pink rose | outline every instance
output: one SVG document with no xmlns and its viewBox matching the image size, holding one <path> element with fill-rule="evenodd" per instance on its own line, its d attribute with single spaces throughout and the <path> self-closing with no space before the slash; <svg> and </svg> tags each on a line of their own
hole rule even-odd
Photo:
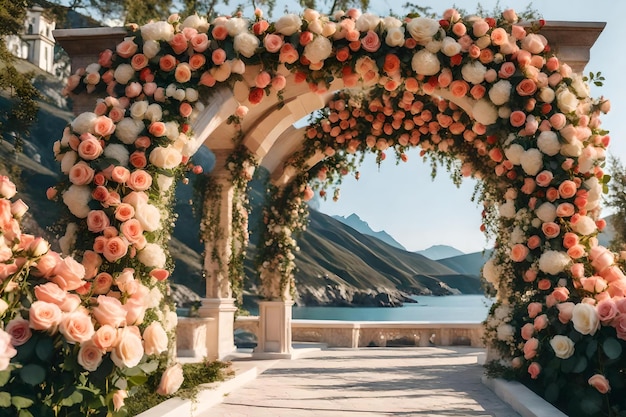
<svg viewBox="0 0 626 417">
<path fill-rule="evenodd" d="M 283 90 L 286 86 L 287 81 L 285 77 L 286 76 L 284 76 L 280 74 L 275 76 L 272 80 L 271 84 L 273 89 L 278 91 Z"/>
<path fill-rule="evenodd" d="M 129 58 L 135 54 L 138 50 L 138 46 L 133 39 L 126 39 L 117 45 L 116 51 L 119 56 L 123 58 Z"/>
<path fill-rule="evenodd" d="M 376 52 L 380 48 L 381 44 L 380 38 L 378 36 L 375 32 L 371 30 L 367 32 L 366 36 L 361 39 L 362 48 L 368 52 Z"/>
<path fill-rule="evenodd" d="M 11 343 L 11 336 L 4 331 L 0 329 L 0 370 L 4 371 L 4 370 L 8 368 L 11 359 L 17 354 L 17 350 L 13 346 Z"/>
<path fill-rule="evenodd" d="M 120 368 L 127 367 L 131 368 L 138 364 L 143 356 L 144 351 L 139 330 L 136 326 L 128 326 L 119 330 L 118 338 L 119 344 L 111 351 L 111 358 L 115 365 Z"/>
<path fill-rule="evenodd" d="M 129 178 L 127 182 L 127 186 L 131 188 L 132 190 L 137 191 L 144 191 L 150 188 L 152 184 L 152 176 L 145 171 L 140 169 L 137 169 L 131 173 Z"/>
<path fill-rule="evenodd" d="M 541 366 L 540 364 L 536 362 L 532 362 L 528 367 L 528 371 L 532 379 L 537 379 L 541 372 Z"/>
<path fill-rule="evenodd" d="M 532 302 L 531 304 L 530 302 L 527 308 L 528 314 L 529 317 L 533 319 L 542 311 L 543 307 L 541 303 L 536 302 Z"/>
<path fill-rule="evenodd" d="M 103 350 L 95 345 L 93 341 L 90 340 L 86 342 L 81 344 L 80 349 L 78 353 L 77 360 L 80 365 L 86 370 L 92 372 L 96 371 L 99 366 L 102 362 L 103 358 Z"/>
<path fill-rule="evenodd" d="M 126 221 L 121 225 L 120 230 L 124 237 L 131 243 L 135 243 L 140 241 L 143 234 L 143 229 L 140 223 L 137 219 L 131 219 Z"/>
<path fill-rule="evenodd" d="M 103 250 L 103 256 L 110 262 L 114 262 L 120 259 L 126 255 L 128 251 L 128 242 L 120 236 L 115 236 L 108 239 L 105 244 Z"/>
<path fill-rule="evenodd" d="M 80 143 L 78 147 L 78 153 L 81 158 L 87 160 L 93 160 L 97 158 L 102 154 L 103 150 L 102 146 L 99 140 L 92 138 L 88 138 Z"/>
<path fill-rule="evenodd" d="M 56 283 L 62 289 L 66 291 L 74 290 L 84 285 L 83 279 L 85 275 L 85 270 L 84 266 L 71 257 L 66 257 L 56 264 L 53 274 L 54 274 L 52 281 Z"/>
<path fill-rule="evenodd" d="M 537 339 L 533 337 L 529 339 L 524 343 L 523 351 L 524 353 L 524 358 L 528 360 L 533 358 L 536 356 L 539 343 L 538 339 Z"/>
<path fill-rule="evenodd" d="M 481 19 L 475 21 L 472 26 L 472 32 L 474 36 L 474 37 L 479 38 L 483 36 L 487 33 L 489 29 L 489 25 L 485 20 Z"/>
<path fill-rule="evenodd" d="M 56 333 L 57 328 L 62 318 L 62 310 L 55 304 L 42 301 L 36 301 L 31 304 L 29 311 L 29 319 L 30 327 L 35 330 L 47 331 L 51 334 Z"/>
<path fill-rule="evenodd" d="M 524 125 L 526 121 L 526 115 L 523 111 L 517 110 L 511 113 L 509 117 L 510 123 L 513 127 L 520 127 Z"/>
<path fill-rule="evenodd" d="M 105 272 L 101 272 L 94 278 L 93 285 L 93 294 L 105 294 L 109 291 L 113 281 L 113 279 L 111 275 Z"/>
<path fill-rule="evenodd" d="M 548 319 L 546 314 L 544 314 L 537 316 L 534 320 L 534 326 L 535 330 L 540 331 L 546 328 L 547 328 L 548 324 L 549 324 Z"/>
<path fill-rule="evenodd" d="M 96 300 L 97 304 L 92 310 L 92 314 L 99 324 L 104 325 L 109 325 L 116 328 L 125 324 L 126 318 L 126 311 L 120 301 L 115 298 L 103 295 L 99 295 Z"/>
<path fill-rule="evenodd" d="M 184 378 L 183 373 L 182 367 L 178 362 L 167 369 L 163 374 L 159 385 L 156 392 L 160 395 L 170 395 L 177 391 L 182 384 Z"/>
<path fill-rule="evenodd" d="M 98 116 L 93 122 L 93 129 L 95 134 L 101 136 L 108 136 L 112 134 L 115 130 L 116 126 L 112 119 L 106 116 Z"/>
<path fill-rule="evenodd" d="M 559 225 L 554 222 L 547 222 L 542 224 L 542 231 L 547 238 L 551 239 L 556 237 L 560 235 L 561 230 Z"/>
<path fill-rule="evenodd" d="M 168 342 L 169 340 L 167 334 L 160 323 L 155 321 L 145 328 L 143 335 L 145 353 L 148 355 L 157 355 L 167 351 L 168 347 Z"/>
<path fill-rule="evenodd" d="M 285 43 L 280 50 L 279 60 L 281 63 L 292 64 L 296 62 L 299 58 L 299 55 L 296 49 L 289 43 Z"/>
<path fill-rule="evenodd" d="M 614 258 L 614 254 L 607 249 L 606 247 L 602 246 L 596 246 L 590 249 L 589 257 L 592 261 L 592 265 L 595 270 L 600 273 L 613 264 L 615 260 Z"/>
<path fill-rule="evenodd" d="M 27 342 L 31 338 L 32 334 L 28 321 L 18 316 L 7 323 L 7 324 L 4 330 L 11 336 L 11 342 L 13 346 L 20 346 Z"/>
<path fill-rule="evenodd" d="M 95 252 L 90 250 L 86 250 L 83 255 L 82 263 L 85 269 L 85 279 L 90 279 L 96 276 L 98 272 L 98 268 L 102 265 L 102 258 Z"/>
<path fill-rule="evenodd" d="M 86 162 L 80 161 L 70 168 L 69 175 L 69 179 L 73 184 L 78 185 L 84 185 L 88 184 L 92 181 L 95 172 Z"/>
<path fill-rule="evenodd" d="M 149 295 L 149 290 L 145 286 L 141 285 L 137 289 L 128 299 L 124 305 L 123 305 L 126 311 L 126 322 L 129 324 L 139 324 L 143 322 L 144 317 L 146 309 L 147 299 Z"/>
<path fill-rule="evenodd" d="M 114 406 L 114 411 L 118 411 L 124 406 L 125 400 L 128 396 L 128 394 L 126 390 L 115 390 L 113 394 L 112 399 Z"/>
<path fill-rule="evenodd" d="M 125 93 L 126 97 L 132 98 L 137 97 L 143 92 L 143 85 L 138 82 L 132 82 L 127 85 L 125 89 Z"/>
<path fill-rule="evenodd" d="M 158 122 L 155 122 L 151 123 L 148 129 L 149 133 L 156 137 L 160 137 L 164 136 L 167 130 L 165 123 L 157 121 Z"/>
<path fill-rule="evenodd" d="M 47 283 L 35 286 L 34 291 L 37 300 L 55 304 L 59 306 L 63 304 L 68 293 L 60 288 L 58 285 L 53 282 L 47 282 Z"/>
<path fill-rule="evenodd" d="M 190 40 L 191 45 L 195 52 L 201 53 L 205 51 L 208 47 L 210 42 L 209 43 L 208 35 L 204 33 L 200 33 L 202 34 L 195 34 Z"/>
<path fill-rule="evenodd" d="M 515 244 L 511 250 L 511 254 L 510 255 L 511 259 L 515 262 L 520 262 L 525 261 L 529 253 L 529 250 L 527 246 L 523 244 Z"/>
<path fill-rule="evenodd" d="M 182 33 L 178 33 L 174 35 L 174 36 L 169 42 L 169 43 L 173 50 L 176 54 L 180 54 L 186 51 L 188 47 L 188 40 L 186 36 Z"/>
<path fill-rule="evenodd" d="M 535 332 L 535 328 L 533 324 L 531 323 L 526 323 L 521 329 L 521 335 L 522 339 L 527 340 L 531 339 L 533 336 Z"/>
<path fill-rule="evenodd" d="M 596 374 L 588 379 L 588 384 L 594 388 L 602 394 L 608 393 L 611 389 L 609 382 L 606 377 L 600 374 Z"/>
<path fill-rule="evenodd" d="M 599 301 L 596 307 L 600 321 L 604 325 L 609 325 L 614 318 L 619 314 L 619 311 L 616 304 L 614 300 L 609 298 L 604 300 Z"/>
<path fill-rule="evenodd" d="M 548 187 L 550 184 L 553 178 L 553 176 L 552 172 L 547 170 L 543 170 L 538 174 L 537 175 L 535 179 L 536 183 L 541 187 Z"/>
<path fill-rule="evenodd" d="M 573 302 L 565 302 L 563 303 L 557 304 L 557 308 L 559 311 L 558 318 L 561 323 L 565 324 L 569 323 L 572 317 L 573 313 L 573 309 L 575 305 Z"/>
<path fill-rule="evenodd" d="M 266 50 L 271 53 L 275 53 L 279 52 L 284 43 L 283 39 L 281 36 L 274 34 L 267 34 L 263 40 L 263 44 Z"/>
<path fill-rule="evenodd" d="M 573 216 L 575 212 L 575 208 L 573 204 L 569 203 L 562 203 L 557 206 L 556 213 L 557 217 L 559 217 L 564 218 Z"/>
<path fill-rule="evenodd" d="M 556 301 L 561 302 L 565 302 L 569 297 L 569 290 L 565 287 L 558 287 L 553 290 L 552 295 L 555 299 Z"/>
<path fill-rule="evenodd" d="M 567 250 L 567 254 L 573 259 L 579 259 L 581 258 L 586 254 L 586 250 L 584 246 L 580 244 L 577 244 L 572 246 Z"/>
<path fill-rule="evenodd" d="M 118 333 L 116 328 L 112 326 L 107 324 L 108 325 L 102 325 L 95 333 L 92 338 L 93 344 L 103 351 L 109 352 L 117 345 L 118 341 Z"/>
<path fill-rule="evenodd" d="M 87 217 L 87 222 L 88 230 L 94 233 L 98 233 L 102 231 L 111 224 L 107 215 L 104 211 L 100 210 L 91 210 Z"/>
<path fill-rule="evenodd" d="M 614 265 L 608 267 L 604 269 L 600 275 L 608 282 L 611 283 L 617 281 L 626 281 L 626 277 L 620 267 Z"/>
<path fill-rule="evenodd" d="M 131 60 L 131 66 L 135 71 L 139 71 L 146 67 L 148 65 L 149 61 L 149 60 L 146 55 L 140 53 L 133 56 Z"/>
</svg>

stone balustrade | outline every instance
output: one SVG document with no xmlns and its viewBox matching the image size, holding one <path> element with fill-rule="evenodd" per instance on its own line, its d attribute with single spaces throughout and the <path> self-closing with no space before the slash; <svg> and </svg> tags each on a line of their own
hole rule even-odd
<svg viewBox="0 0 626 417">
<path fill-rule="evenodd" d="M 420 346 L 444 346 L 463 345 L 475 347 L 483 347 L 483 325 L 479 323 L 398 322 L 376 321 L 295 320 L 291 320 L 292 342 L 315 342 L 324 343 L 330 347 L 358 348 L 363 347 Z M 177 329 L 178 345 L 178 350 L 180 357 L 189 352 L 197 352 L 202 350 L 187 345 L 198 338 L 187 337 L 182 333 L 195 332 L 191 328 L 192 320 L 187 320 L 185 325 Z M 237 318 L 234 326 L 235 330 L 243 331 L 257 335 L 259 330 L 259 318 L 255 316 L 243 316 Z M 198 321 L 198 325 L 204 324 Z"/>
</svg>

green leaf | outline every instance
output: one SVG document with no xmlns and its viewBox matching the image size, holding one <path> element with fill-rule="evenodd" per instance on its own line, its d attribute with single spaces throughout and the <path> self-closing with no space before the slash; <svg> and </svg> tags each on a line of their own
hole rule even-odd
<svg viewBox="0 0 626 417">
<path fill-rule="evenodd" d="M 18 417 L 34 417 L 32 413 L 30 411 L 23 409 L 19 411 Z"/>
<path fill-rule="evenodd" d="M 71 406 L 75 404 L 81 403 L 83 400 L 83 395 L 77 390 L 75 390 L 71 395 L 65 398 L 61 401 L 61 405 L 66 406 Z"/>
<path fill-rule="evenodd" d="M 54 348 L 52 339 L 47 337 L 41 339 L 37 344 L 35 350 L 37 357 L 44 362 L 48 362 L 54 351 Z"/>
<path fill-rule="evenodd" d="M 144 373 L 149 374 L 150 374 L 156 371 L 159 365 L 158 361 L 150 361 L 152 362 L 147 362 L 139 366 Z"/>
<path fill-rule="evenodd" d="M 11 371 L 9 370 L 5 370 L 1 372 L 0 373 L 0 387 L 1 387 L 7 384 L 9 380 L 11 375 Z"/>
<path fill-rule="evenodd" d="M 0 407 L 5 408 L 10 407 L 11 403 L 11 397 L 10 393 L 6 392 L 0 392 Z"/>
<path fill-rule="evenodd" d="M 46 371 L 42 366 L 35 364 L 29 364 L 21 368 L 19 374 L 22 380 L 26 383 L 32 385 L 37 385 L 41 383 L 45 380 L 46 375 Z"/>
<path fill-rule="evenodd" d="M 609 359 L 615 359 L 619 358 L 622 352 L 622 347 L 620 343 L 617 339 L 613 338 L 608 338 L 602 343 L 602 348 L 604 352 Z"/>
<path fill-rule="evenodd" d="M 18 410 L 30 407 L 34 402 L 30 399 L 25 397 L 17 396 L 12 396 L 11 401 L 12 405 L 15 406 Z"/>
</svg>

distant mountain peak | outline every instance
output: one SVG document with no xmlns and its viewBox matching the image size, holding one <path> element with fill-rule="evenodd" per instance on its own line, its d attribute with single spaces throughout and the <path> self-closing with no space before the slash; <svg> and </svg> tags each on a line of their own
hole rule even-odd
<svg viewBox="0 0 626 417">
<path fill-rule="evenodd" d="M 361 219 L 355 212 L 346 217 L 337 215 L 330 216 L 331 217 L 352 228 L 365 235 L 374 237 L 388 244 L 389 245 L 399 249 L 406 250 L 404 246 L 398 242 L 384 230 L 378 231 L 373 231 L 367 222 Z"/>
<path fill-rule="evenodd" d="M 445 245 L 434 245 L 426 249 L 415 252 L 420 254 L 432 260 L 439 260 L 462 255 L 465 253 L 451 246 Z"/>
</svg>

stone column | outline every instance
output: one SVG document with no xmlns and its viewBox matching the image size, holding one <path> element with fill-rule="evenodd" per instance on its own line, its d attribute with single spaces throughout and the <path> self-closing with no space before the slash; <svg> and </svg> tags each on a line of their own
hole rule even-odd
<svg viewBox="0 0 626 417">
<path fill-rule="evenodd" d="M 279 273 L 274 272 L 271 281 L 274 297 L 269 297 L 265 293 L 265 300 L 259 302 L 259 330 L 257 336 L 257 346 L 254 351 L 254 357 L 259 358 L 284 358 L 291 359 L 293 355 L 292 344 L 292 331 L 291 327 L 293 302 L 288 287 L 281 296 L 275 296 L 280 294 L 280 286 L 281 278 Z M 268 277 L 265 277 L 264 288 L 265 292 L 267 292 Z"/>
<path fill-rule="evenodd" d="M 228 271 L 231 253 L 232 233 L 232 220 L 233 184 L 231 174 L 225 167 L 225 162 L 231 150 L 215 151 L 216 159 L 215 169 L 210 173 L 212 191 L 208 193 L 204 206 L 204 227 L 211 229 L 202 231 L 206 234 L 205 247 L 204 270 L 206 281 L 206 297 L 202 300 L 202 304 L 198 311 L 199 316 L 214 319 L 207 323 L 207 335 L 206 339 L 207 353 L 207 358 L 211 360 L 224 359 L 236 350 L 234 343 L 234 319 L 237 309 L 233 296 Z"/>
</svg>

